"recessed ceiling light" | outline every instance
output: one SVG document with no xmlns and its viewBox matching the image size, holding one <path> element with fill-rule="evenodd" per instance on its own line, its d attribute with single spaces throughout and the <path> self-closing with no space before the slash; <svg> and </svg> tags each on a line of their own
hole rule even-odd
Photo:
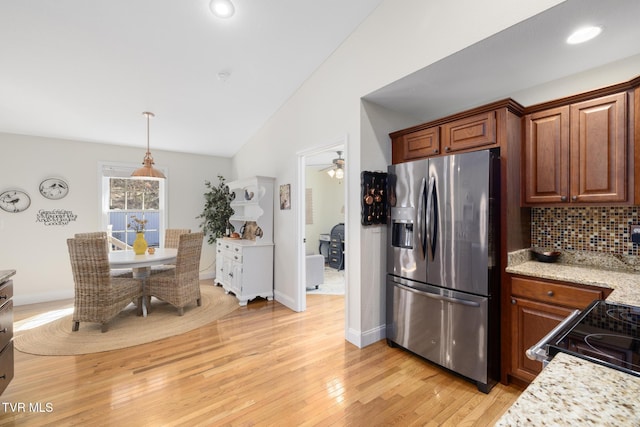
<svg viewBox="0 0 640 427">
<path fill-rule="evenodd" d="M 230 0 L 211 0 L 210 4 L 210 8 L 213 14 L 221 18 L 229 18 L 234 14 L 235 10 L 234 6 Z"/>
<path fill-rule="evenodd" d="M 577 44 L 585 42 L 594 38 L 600 34 L 602 30 L 599 26 L 590 26 L 584 27 L 579 29 L 574 32 L 567 38 L 566 42 L 569 44 Z"/>
</svg>

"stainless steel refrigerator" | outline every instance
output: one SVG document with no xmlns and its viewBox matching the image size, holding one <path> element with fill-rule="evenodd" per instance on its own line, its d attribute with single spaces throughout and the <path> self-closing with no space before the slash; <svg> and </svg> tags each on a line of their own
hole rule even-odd
<svg viewBox="0 0 640 427">
<path fill-rule="evenodd" d="M 388 345 L 401 347 L 476 382 L 479 390 L 488 393 L 499 377 L 499 152 L 494 149 L 440 157 L 388 166 L 387 202 L 390 208 L 388 224 L 388 252 L 386 294 L 386 334 Z"/>
</svg>

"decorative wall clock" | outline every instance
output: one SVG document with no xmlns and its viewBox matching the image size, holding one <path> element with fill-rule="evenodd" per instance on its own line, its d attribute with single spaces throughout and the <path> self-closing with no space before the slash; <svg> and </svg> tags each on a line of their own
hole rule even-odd
<svg viewBox="0 0 640 427">
<path fill-rule="evenodd" d="M 15 213 L 21 212 L 26 210 L 30 205 L 31 201 L 29 196 L 25 192 L 18 190 L 10 190 L 0 193 L 0 208 L 8 212 Z"/>
<path fill-rule="evenodd" d="M 46 198 L 53 200 L 57 200 L 65 197 L 68 193 L 69 189 L 68 184 L 64 180 L 56 178 L 48 178 L 41 182 L 39 189 L 40 193 Z"/>
</svg>

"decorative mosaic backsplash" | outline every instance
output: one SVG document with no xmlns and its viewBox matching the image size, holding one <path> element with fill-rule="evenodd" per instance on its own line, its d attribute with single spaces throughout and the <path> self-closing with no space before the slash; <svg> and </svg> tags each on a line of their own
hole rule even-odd
<svg viewBox="0 0 640 427">
<path fill-rule="evenodd" d="M 532 208 L 531 243 L 533 247 L 553 248 L 561 250 L 568 250 L 602 252 L 636 256 L 640 255 L 640 246 L 632 244 L 629 232 L 629 224 L 640 224 L 640 206 L 628 207 L 540 208 Z"/>
</svg>

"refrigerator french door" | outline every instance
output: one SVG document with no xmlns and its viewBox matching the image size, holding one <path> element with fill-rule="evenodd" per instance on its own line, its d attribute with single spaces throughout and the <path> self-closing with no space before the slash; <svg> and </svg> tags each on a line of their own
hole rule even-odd
<svg viewBox="0 0 640 427">
<path fill-rule="evenodd" d="M 388 201 L 390 205 L 386 291 L 387 305 L 386 333 L 389 345 L 398 345 L 444 367 L 475 381 L 481 391 L 488 392 L 498 378 L 499 342 L 499 278 L 496 266 L 498 237 L 496 220 L 499 209 L 497 185 L 499 181 L 498 152 L 488 150 L 448 156 L 388 166 Z"/>
</svg>

